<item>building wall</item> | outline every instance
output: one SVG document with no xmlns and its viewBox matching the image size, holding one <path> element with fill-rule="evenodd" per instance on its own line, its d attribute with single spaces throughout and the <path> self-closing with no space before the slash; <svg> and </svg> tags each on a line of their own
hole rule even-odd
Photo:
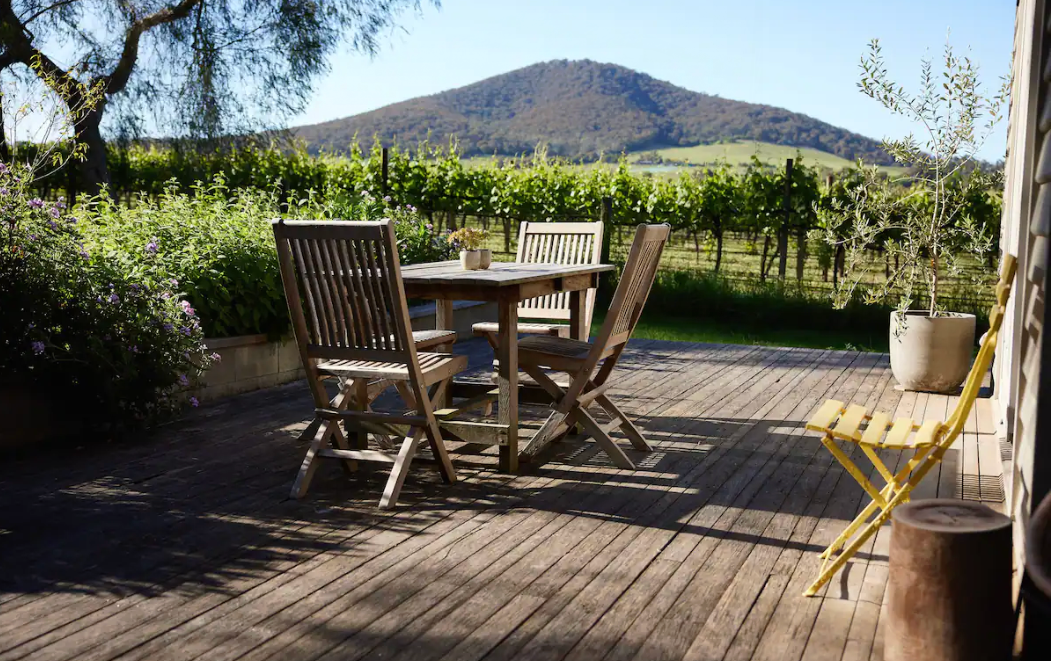
<svg viewBox="0 0 1051 661">
<path fill-rule="evenodd" d="M 1014 524 L 1016 566 L 1024 566 L 1026 533 L 1032 511 L 1051 490 L 1051 409 L 1039 402 L 1051 402 L 1051 369 L 1041 368 L 1049 363 L 1051 347 L 1042 342 L 1043 328 L 1047 320 L 1046 296 L 1049 237 L 1051 233 L 1051 23 L 1046 0 L 1019 0 L 1017 10 L 1012 89 L 1001 247 L 1020 259 L 1012 301 L 998 353 L 997 394 L 1004 432 L 1014 447 L 1009 502 Z M 1042 648 L 1048 641 L 1032 634 L 1037 630 L 1036 618 L 1026 617 L 1024 628 L 1026 658 L 1047 658 L 1051 651 Z"/>
<path fill-rule="evenodd" d="M 1019 429 L 1019 407 L 1023 399 L 1022 366 L 1032 340 L 1026 332 L 1026 302 L 1033 294 L 1028 275 L 1030 240 L 1029 223 L 1033 201 L 1034 168 L 1037 156 L 1036 114 L 1042 83 L 1040 65 L 1043 36 L 1037 17 L 1043 14 L 1043 0 L 1022 0 L 1018 3 L 1012 71 L 1013 76 L 1008 135 L 1008 150 L 1005 168 L 1006 180 L 1001 242 L 1002 250 L 1017 255 L 1019 269 L 998 352 L 999 375 L 997 392 L 1001 431 L 1013 444 L 1013 468 L 1009 495 L 1012 513 L 1016 520 L 1016 542 L 1023 540 L 1032 498 L 1032 440 Z M 1023 545 L 1018 542 L 1015 546 L 1020 565 Z"/>
</svg>

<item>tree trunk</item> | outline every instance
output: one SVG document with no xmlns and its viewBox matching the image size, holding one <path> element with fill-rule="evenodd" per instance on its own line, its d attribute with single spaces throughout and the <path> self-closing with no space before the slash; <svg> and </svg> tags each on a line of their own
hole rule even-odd
<svg viewBox="0 0 1051 661">
<path fill-rule="evenodd" d="M 82 187 L 82 191 L 90 195 L 95 195 L 99 193 L 103 185 L 108 185 L 110 181 L 107 161 L 106 146 L 100 131 L 101 110 L 97 110 L 84 116 L 74 127 L 77 133 L 76 141 L 80 144 L 86 145 L 85 159 L 79 163 L 79 181 Z"/>
<path fill-rule="evenodd" d="M 804 275 L 805 265 L 807 257 L 807 241 L 806 234 L 804 229 L 799 229 L 797 235 L 797 249 L 796 272 L 797 281 L 802 282 Z"/>
<path fill-rule="evenodd" d="M 761 281 L 765 281 L 766 275 L 766 264 L 770 246 L 771 243 L 769 234 L 767 234 L 764 239 L 763 249 L 761 257 L 760 270 L 760 277 Z"/>
<path fill-rule="evenodd" d="M 841 245 L 837 245 L 834 253 L 832 266 L 833 276 L 833 282 L 834 286 L 838 286 L 839 278 L 841 274 L 842 267 L 841 265 L 844 260 L 844 247 Z"/>
<path fill-rule="evenodd" d="M 787 223 L 783 223 L 778 232 L 777 250 L 778 262 L 778 276 L 779 280 L 784 281 L 786 276 L 787 264 L 787 257 L 788 231 Z"/>
<path fill-rule="evenodd" d="M 715 230 L 716 246 L 716 256 L 714 270 L 717 274 L 719 272 L 721 264 L 721 260 L 723 249 L 723 232 L 720 225 L 716 224 Z"/>
<path fill-rule="evenodd" d="M 699 236 L 698 232 L 695 230 L 692 232 L 695 249 L 695 261 L 700 262 L 700 253 Z"/>
<path fill-rule="evenodd" d="M 10 149 L 6 137 L 6 132 L 4 128 L 3 105 L 3 98 L 1 93 L 0 95 L 0 160 L 4 163 L 11 163 L 11 158 Z"/>
</svg>

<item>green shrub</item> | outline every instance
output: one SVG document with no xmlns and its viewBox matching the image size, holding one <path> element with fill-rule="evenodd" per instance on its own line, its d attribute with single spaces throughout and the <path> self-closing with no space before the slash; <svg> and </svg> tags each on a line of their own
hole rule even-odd
<svg viewBox="0 0 1051 661">
<path fill-rule="evenodd" d="M 422 217 L 413 205 L 392 205 L 390 196 L 379 199 L 367 190 L 355 195 L 331 186 L 321 199 L 314 196 L 299 203 L 297 211 L 299 217 L 305 217 L 350 220 L 372 220 L 389 219 L 393 221 L 397 240 L 400 263 L 404 265 L 450 260 L 456 250 L 442 235 L 435 233 L 433 225 Z"/>
<path fill-rule="evenodd" d="M 783 331 L 885 333 L 889 330 L 889 315 L 893 308 L 888 303 L 866 303 L 866 291 L 859 287 L 852 298 L 840 309 L 833 307 L 826 291 L 809 289 L 797 282 L 763 281 L 758 278 L 731 279 L 715 273 L 684 270 L 660 270 L 646 305 L 645 314 L 659 317 L 703 320 L 705 324 L 745 331 L 777 329 Z M 987 328 L 986 311 L 978 291 L 963 288 L 954 299 L 954 309 L 977 314 L 979 335 Z"/>
<path fill-rule="evenodd" d="M 82 222 L 69 214 L 62 199 L 50 204 L 29 196 L 27 184 L 33 173 L 0 164 L 0 318 L 0 373 L 16 384 L 38 383 L 78 410 L 90 411 L 84 426 L 109 431 L 150 423 L 175 411 L 185 399 L 181 396 L 213 359 L 203 354 L 202 330 L 191 306 L 176 294 L 169 279 L 151 271 L 126 269 L 104 252 L 92 252 L 81 233 Z M 148 253 L 147 243 L 142 243 L 139 252 Z"/>
<path fill-rule="evenodd" d="M 197 183 L 188 194 L 172 186 L 156 199 L 140 196 L 132 206 L 120 204 L 105 195 L 81 201 L 89 247 L 135 277 L 174 278 L 186 299 L 195 307 L 208 337 L 224 337 L 264 333 L 275 338 L 288 332 L 290 326 L 270 221 L 280 216 L 299 219 L 393 220 L 402 264 L 449 260 L 452 249 L 411 206 L 389 207 L 388 202 L 365 193 L 352 197 L 309 194 L 305 198 L 288 200 L 284 214 L 276 192 L 256 189 L 229 189 L 221 175 L 208 184 Z"/>
<path fill-rule="evenodd" d="M 119 205 L 104 194 L 81 203 L 85 216 L 85 229 L 91 249 L 105 256 L 133 277 L 174 278 L 180 290 L 196 309 L 208 337 L 220 337 L 262 333 L 277 336 L 288 330 L 288 318 L 269 219 L 279 216 L 279 205 L 275 193 L 255 189 L 231 191 L 220 176 L 210 183 L 196 185 L 190 193 L 181 193 L 170 187 L 158 198 L 139 197 L 132 206 Z"/>
</svg>

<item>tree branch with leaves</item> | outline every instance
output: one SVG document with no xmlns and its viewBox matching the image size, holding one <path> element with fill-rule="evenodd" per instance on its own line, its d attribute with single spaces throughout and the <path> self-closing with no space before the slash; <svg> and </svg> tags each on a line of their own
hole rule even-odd
<svg viewBox="0 0 1051 661">
<path fill-rule="evenodd" d="M 328 59 L 342 46 L 373 55 L 385 33 L 394 28 L 396 18 L 407 10 L 420 11 L 420 0 L 58 0 L 0 0 L 0 71 L 41 82 L 71 108 L 81 107 L 87 90 L 102 89 L 102 98 L 77 118 L 76 141 L 86 149 L 81 171 L 82 182 L 91 193 L 108 181 L 103 124 L 108 135 L 137 138 L 149 133 L 166 137 L 217 140 L 274 128 L 304 107 L 319 76 L 328 70 Z"/>
<path fill-rule="evenodd" d="M 868 55 L 861 57 L 859 90 L 889 110 L 922 128 L 921 139 L 912 134 L 900 139 L 884 139 L 883 148 L 900 164 L 909 168 L 910 175 L 898 181 L 904 188 L 897 193 L 877 169 L 862 169 L 863 176 L 846 196 L 819 210 L 822 239 L 834 245 L 846 246 L 852 276 L 836 294 L 838 303 L 851 296 L 872 264 L 873 249 L 888 257 L 896 257 L 897 268 L 869 291 L 868 298 L 882 300 L 897 292 L 899 310 L 907 310 L 924 292 L 929 316 L 937 315 L 939 287 L 943 272 L 959 273 L 961 255 L 987 253 L 992 239 L 986 227 L 968 214 L 976 195 L 986 195 L 997 175 L 986 171 L 976 157 L 998 123 L 1009 93 L 1010 79 L 1004 76 L 998 89 L 986 95 L 980 82 L 978 65 L 968 57 L 957 55 L 950 43 L 944 47 L 941 70 L 936 72 L 931 58 L 921 60 L 919 92 L 911 93 L 889 76 L 878 40 L 871 41 Z"/>
</svg>

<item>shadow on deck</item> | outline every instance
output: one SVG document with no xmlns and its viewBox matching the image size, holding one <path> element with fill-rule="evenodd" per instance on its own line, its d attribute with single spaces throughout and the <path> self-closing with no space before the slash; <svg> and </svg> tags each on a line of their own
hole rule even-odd
<svg viewBox="0 0 1051 661">
<path fill-rule="evenodd" d="M 0 659 L 224 659 L 228 658 L 569 659 L 797 659 L 818 650 L 834 658 L 881 658 L 880 612 L 886 580 L 886 530 L 816 599 L 799 596 L 818 568 L 817 554 L 858 510 L 863 494 L 802 426 L 813 409 L 829 396 L 916 418 L 944 417 L 955 398 L 896 391 L 885 356 L 852 352 L 636 341 L 621 363 L 613 395 L 634 418 L 657 450 L 647 456 L 630 450 L 639 471 L 616 470 L 590 442 L 567 439 L 517 476 L 497 474 L 495 451 L 464 445 L 452 454 L 462 481 L 447 488 L 426 461 L 415 464 L 396 512 L 375 509 L 387 473 L 366 470 L 348 477 L 334 464 L 320 471 L 309 497 L 299 502 L 286 497 L 304 450 L 294 442 L 309 420 L 310 400 L 302 383 L 231 398 L 139 439 L 116 445 L 38 453 L 0 466 Z M 979 406 L 963 439 L 917 494 L 995 499 L 999 461 L 985 409 Z M 462 344 L 483 379 L 489 358 L 477 342 Z"/>
</svg>

